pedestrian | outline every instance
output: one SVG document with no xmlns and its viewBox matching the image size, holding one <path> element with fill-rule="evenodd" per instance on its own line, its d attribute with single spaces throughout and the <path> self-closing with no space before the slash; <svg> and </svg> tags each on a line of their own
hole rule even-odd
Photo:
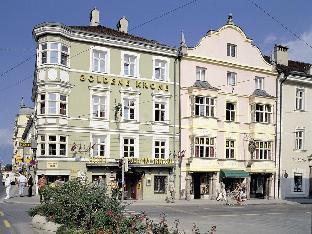
<svg viewBox="0 0 312 234">
<path fill-rule="evenodd" d="M 99 176 L 98 179 L 97 184 L 98 182 L 98 187 L 103 188 L 105 188 L 105 182 L 102 176 Z"/>
<path fill-rule="evenodd" d="M 18 179 L 19 192 L 19 196 L 22 197 L 24 196 L 24 189 L 25 187 L 27 182 L 27 178 L 21 173 L 20 172 Z"/>
<path fill-rule="evenodd" d="M 33 187 L 34 184 L 32 175 L 29 175 L 28 182 L 28 197 L 32 197 L 32 193 Z"/>
<path fill-rule="evenodd" d="M 57 186 L 62 186 L 64 182 L 62 181 L 61 176 L 57 176 L 57 180 L 53 183 Z"/>
<path fill-rule="evenodd" d="M 40 197 L 40 201 L 42 204 L 43 200 L 43 196 L 45 187 L 47 185 L 47 181 L 44 174 L 43 173 L 38 181 L 37 186 L 38 184 L 38 190 Z"/>
<path fill-rule="evenodd" d="M 11 178 L 10 178 L 9 174 L 7 174 L 5 180 L 6 195 L 5 199 L 9 199 L 10 197 L 11 182 Z"/>
</svg>

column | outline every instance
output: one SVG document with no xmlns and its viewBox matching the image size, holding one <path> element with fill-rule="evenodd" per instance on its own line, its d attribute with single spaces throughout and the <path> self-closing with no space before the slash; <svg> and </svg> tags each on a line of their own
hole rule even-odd
<svg viewBox="0 0 312 234">
<path fill-rule="evenodd" d="M 217 195 L 216 193 L 217 193 L 216 189 L 217 181 L 217 173 L 213 173 L 212 178 L 212 193 L 211 200 L 215 200 Z"/>
<path fill-rule="evenodd" d="M 209 181 L 209 186 L 208 191 L 209 189 L 208 193 L 209 191 L 209 198 L 212 199 L 213 195 L 213 175 L 210 174 Z"/>
<path fill-rule="evenodd" d="M 191 190 L 190 192 L 191 188 L 191 175 L 189 174 L 187 174 L 185 180 L 186 180 L 185 189 L 185 198 L 188 202 L 191 198 L 190 194 Z"/>
<path fill-rule="evenodd" d="M 246 178 L 246 191 L 247 199 L 250 199 L 250 189 L 251 177 L 250 176 Z"/>
<path fill-rule="evenodd" d="M 264 197 L 265 199 L 269 199 L 270 195 L 270 183 L 271 185 L 270 180 L 271 176 L 267 177 L 265 179 L 265 189 L 264 193 L 265 191 Z"/>
</svg>

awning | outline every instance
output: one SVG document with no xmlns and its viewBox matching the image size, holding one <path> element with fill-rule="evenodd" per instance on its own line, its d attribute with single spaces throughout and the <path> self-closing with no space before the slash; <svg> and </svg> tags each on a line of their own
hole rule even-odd
<svg viewBox="0 0 312 234">
<path fill-rule="evenodd" d="M 230 178 L 242 178 L 249 177 L 249 175 L 246 171 L 240 170 L 222 170 L 221 168 L 220 173 L 221 177 Z"/>
</svg>

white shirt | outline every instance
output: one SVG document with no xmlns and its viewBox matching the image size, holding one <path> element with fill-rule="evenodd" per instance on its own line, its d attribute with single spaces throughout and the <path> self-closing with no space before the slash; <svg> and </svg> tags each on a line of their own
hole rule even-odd
<svg viewBox="0 0 312 234">
<path fill-rule="evenodd" d="M 27 182 L 27 178 L 23 175 L 20 175 L 18 179 L 18 182 L 21 183 L 26 183 Z"/>
<path fill-rule="evenodd" d="M 7 177 L 5 180 L 5 187 L 7 187 L 11 186 L 11 181 L 10 177 Z"/>
</svg>

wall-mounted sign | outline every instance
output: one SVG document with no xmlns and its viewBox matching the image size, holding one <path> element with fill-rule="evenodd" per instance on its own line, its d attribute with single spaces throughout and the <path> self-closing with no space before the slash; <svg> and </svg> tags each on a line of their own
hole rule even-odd
<svg viewBox="0 0 312 234">
<path fill-rule="evenodd" d="M 51 169 L 55 169 L 58 168 L 58 162 L 47 162 L 47 168 Z"/>
<path fill-rule="evenodd" d="M 106 163 L 107 162 L 106 158 L 102 157 L 90 157 L 89 159 L 89 163 L 97 164 L 98 163 Z"/>
<path fill-rule="evenodd" d="M 80 81 L 87 81 L 90 83 L 96 83 L 101 84 L 114 85 L 124 87 L 133 87 L 141 89 L 148 89 L 168 92 L 169 90 L 169 85 L 155 82 L 142 81 L 138 80 L 134 81 L 126 79 L 113 77 L 101 76 L 86 75 L 82 74 L 80 77 Z"/>
<path fill-rule="evenodd" d="M 145 164 L 143 165 L 149 164 L 166 165 L 174 164 L 174 163 L 173 159 L 161 159 L 145 158 L 129 158 L 128 161 L 129 164 Z"/>
<path fill-rule="evenodd" d="M 82 143 L 76 144 L 75 141 L 71 147 L 71 152 L 76 153 L 87 153 L 91 152 L 91 151 L 95 146 L 97 144 L 93 144 L 93 146 L 91 143 L 87 144 L 80 144 Z"/>
<path fill-rule="evenodd" d="M 25 142 L 20 142 L 19 145 L 21 147 L 31 147 L 31 143 Z"/>
</svg>

